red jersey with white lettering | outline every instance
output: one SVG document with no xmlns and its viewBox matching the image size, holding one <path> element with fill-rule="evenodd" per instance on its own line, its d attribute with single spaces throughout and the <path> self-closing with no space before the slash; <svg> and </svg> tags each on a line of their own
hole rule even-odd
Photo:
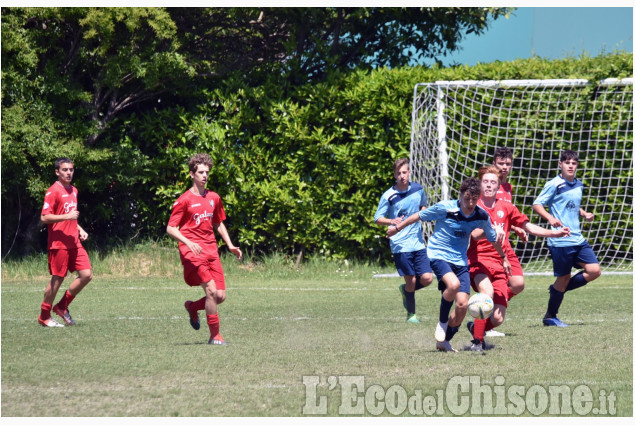
<svg viewBox="0 0 635 425">
<path fill-rule="evenodd" d="M 503 201 L 496 201 L 493 208 L 487 208 L 479 198 L 478 205 L 488 212 L 492 225 L 503 229 L 506 236 L 503 245 L 503 249 L 507 256 L 514 252 L 509 241 L 509 234 L 512 226 L 522 227 L 525 222 L 529 221 L 526 215 L 520 212 L 512 203 Z M 483 257 L 491 257 L 500 263 L 500 257 L 495 249 L 490 242 L 484 238 L 480 240 L 471 239 L 468 251 L 468 262 L 470 263 L 483 260 Z"/>
<path fill-rule="evenodd" d="M 191 241 L 199 244 L 207 255 L 218 257 L 217 243 L 214 232 L 213 224 L 219 224 L 226 219 L 224 208 L 220 197 L 216 192 L 206 190 L 204 195 L 195 194 L 189 189 L 173 204 L 171 216 L 168 225 L 173 227 L 177 227 L 184 236 Z M 179 241 L 179 249 L 188 248 Z"/>
<path fill-rule="evenodd" d="M 496 199 L 506 201 L 511 203 L 512 201 L 513 188 L 511 184 L 509 182 L 505 182 L 500 184 L 499 188 L 496 194 Z"/>
<path fill-rule="evenodd" d="M 77 209 L 77 198 L 78 190 L 72 185 L 66 187 L 57 180 L 47 191 L 44 198 L 44 202 L 41 214 L 42 216 L 50 214 L 59 215 L 66 214 Z M 47 225 L 48 233 L 48 241 L 47 246 L 49 250 L 56 249 L 74 249 L 82 247 L 79 237 L 79 233 L 77 220 L 65 220 Z"/>
</svg>

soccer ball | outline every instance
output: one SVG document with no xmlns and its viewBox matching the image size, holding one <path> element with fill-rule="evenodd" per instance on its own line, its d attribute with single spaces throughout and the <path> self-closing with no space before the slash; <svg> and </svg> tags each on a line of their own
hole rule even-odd
<svg viewBox="0 0 635 425">
<path fill-rule="evenodd" d="M 471 316 L 476 319 L 485 319 L 491 316 L 494 308 L 494 304 L 492 299 L 487 295 L 483 293 L 476 293 L 469 298 L 468 305 L 468 311 Z"/>
</svg>

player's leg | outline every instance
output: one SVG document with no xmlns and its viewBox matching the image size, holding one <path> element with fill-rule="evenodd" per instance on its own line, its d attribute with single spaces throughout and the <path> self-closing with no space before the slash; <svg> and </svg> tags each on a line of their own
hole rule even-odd
<svg viewBox="0 0 635 425">
<path fill-rule="evenodd" d="M 51 278 L 48 284 L 45 288 L 43 301 L 41 305 L 41 311 L 38 317 L 38 323 L 43 326 L 48 327 L 63 327 L 63 325 L 54 320 L 51 316 L 51 312 L 56 296 L 63 281 L 68 272 L 68 250 L 49 250 L 48 257 L 48 265 Z"/>
<path fill-rule="evenodd" d="M 479 267 L 473 267 L 474 272 L 471 275 L 472 287 L 478 292 L 486 294 L 491 298 L 493 298 L 494 290 L 490 277 L 482 271 L 486 270 L 481 266 Z M 486 323 L 487 319 L 475 319 L 474 322 L 468 322 L 467 326 L 473 338 L 473 345 L 481 343 L 484 339 Z"/>
<path fill-rule="evenodd" d="M 523 272 L 520 262 L 517 256 L 513 250 L 508 250 L 507 254 L 508 260 L 511 266 L 511 275 L 508 282 L 509 288 L 507 292 L 507 300 L 510 300 L 514 296 L 520 294 L 524 290 L 525 284 Z"/>
<path fill-rule="evenodd" d="M 39 324 L 45 327 L 63 327 L 63 325 L 54 320 L 51 316 L 51 312 L 56 295 L 65 277 L 53 275 L 45 288 L 43 301 L 41 305 L 41 311 L 38 320 Z"/>
<path fill-rule="evenodd" d="M 75 322 L 72 318 L 68 310 L 68 306 L 81 291 L 92 279 L 92 267 L 88 256 L 84 248 L 80 248 L 73 250 L 69 250 L 69 258 L 68 263 L 70 271 L 78 271 L 78 275 L 71 283 L 68 289 L 58 303 L 53 307 L 53 311 L 62 318 L 67 325 L 75 325 Z"/>
<path fill-rule="evenodd" d="M 449 343 L 457 332 L 458 332 L 467 312 L 467 308 L 470 291 L 470 280 L 469 269 L 465 266 L 453 266 L 454 273 L 459 282 L 459 289 L 455 298 L 455 306 L 449 319 L 446 333 L 445 342 Z"/>
<path fill-rule="evenodd" d="M 563 300 L 565 292 L 571 277 L 571 270 L 574 263 L 575 251 L 575 247 L 548 247 L 551 253 L 554 271 L 555 281 L 549 288 L 549 297 L 546 314 L 543 318 L 543 326 L 549 326 L 566 327 L 569 326 L 560 321 L 557 317 L 558 312 Z"/>
<path fill-rule="evenodd" d="M 210 330 L 210 335 L 209 344 L 218 345 L 227 345 L 219 331 L 219 324 L 218 305 L 224 302 L 226 298 L 226 290 L 223 270 L 219 258 L 212 258 L 207 261 L 209 272 L 213 279 L 204 285 L 206 300 L 205 308 L 208 326 Z"/>
<path fill-rule="evenodd" d="M 566 291 L 575 290 L 600 277 L 601 273 L 599 262 L 588 242 L 586 242 L 580 246 L 578 250 L 576 267 L 580 268 L 583 270 L 572 276 L 567 286 Z"/>
<path fill-rule="evenodd" d="M 419 323 L 416 317 L 415 291 L 416 281 L 415 261 L 414 252 L 401 252 L 399 253 L 394 253 L 393 257 L 396 268 L 400 276 L 404 277 L 404 282 L 398 288 L 402 297 L 402 303 L 407 313 L 407 317 L 406 321 Z"/>
<path fill-rule="evenodd" d="M 445 335 L 447 327 L 451 308 L 460 287 L 460 282 L 449 264 L 442 260 L 435 259 L 430 261 L 431 267 L 438 280 L 438 288 L 442 293 L 439 315 L 439 319 L 435 331 L 435 339 L 439 342 L 445 341 Z"/>
</svg>

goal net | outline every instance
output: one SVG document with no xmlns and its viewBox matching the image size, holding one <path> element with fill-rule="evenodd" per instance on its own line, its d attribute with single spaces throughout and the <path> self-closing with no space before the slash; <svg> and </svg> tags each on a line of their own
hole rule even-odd
<svg viewBox="0 0 635 425">
<path fill-rule="evenodd" d="M 583 234 L 594 250 L 605 270 L 617 272 L 632 272 L 633 248 L 633 78 L 620 80 L 610 79 L 592 84 L 584 80 L 525 80 L 440 82 L 416 85 L 414 91 L 410 153 L 412 180 L 422 184 L 428 196 L 428 203 L 457 198 L 459 185 L 466 177 L 477 177 L 479 167 L 492 163 L 494 150 L 504 146 L 510 148 L 515 156 L 508 180 L 513 186 L 513 202 L 535 224 L 548 227 L 548 223 L 532 211 L 532 204 L 547 181 L 558 175 L 558 158 L 563 149 L 572 149 L 579 153 L 580 163 L 576 177 L 584 183 L 582 208 L 596 215 L 593 223 L 581 222 Z M 552 267 L 546 239 L 531 236 L 528 243 L 521 242 L 512 234 L 511 238 L 526 273 L 551 273 Z M 433 229 L 433 223 L 423 223 L 426 238 Z"/>
</svg>

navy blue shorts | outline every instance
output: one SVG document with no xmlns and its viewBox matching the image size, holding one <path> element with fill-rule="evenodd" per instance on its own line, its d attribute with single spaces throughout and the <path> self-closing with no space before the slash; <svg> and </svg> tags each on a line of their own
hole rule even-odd
<svg viewBox="0 0 635 425">
<path fill-rule="evenodd" d="M 426 249 L 411 252 L 395 253 L 392 255 L 398 272 L 400 276 L 420 276 L 426 273 L 432 273 L 430 262 L 428 258 Z"/>
<path fill-rule="evenodd" d="M 446 288 L 446 284 L 442 281 L 443 276 L 450 272 L 455 274 L 459 280 L 460 283 L 459 292 L 470 293 L 470 281 L 469 268 L 466 266 L 461 266 L 446 262 L 446 261 L 438 259 L 432 259 L 430 263 L 438 281 L 438 289 L 443 292 Z"/>
<path fill-rule="evenodd" d="M 573 267 L 579 269 L 583 268 L 580 264 L 594 264 L 599 262 L 591 246 L 586 241 L 580 245 L 561 247 L 550 246 L 549 248 L 553 262 L 554 276 L 558 277 L 570 274 Z"/>
</svg>

